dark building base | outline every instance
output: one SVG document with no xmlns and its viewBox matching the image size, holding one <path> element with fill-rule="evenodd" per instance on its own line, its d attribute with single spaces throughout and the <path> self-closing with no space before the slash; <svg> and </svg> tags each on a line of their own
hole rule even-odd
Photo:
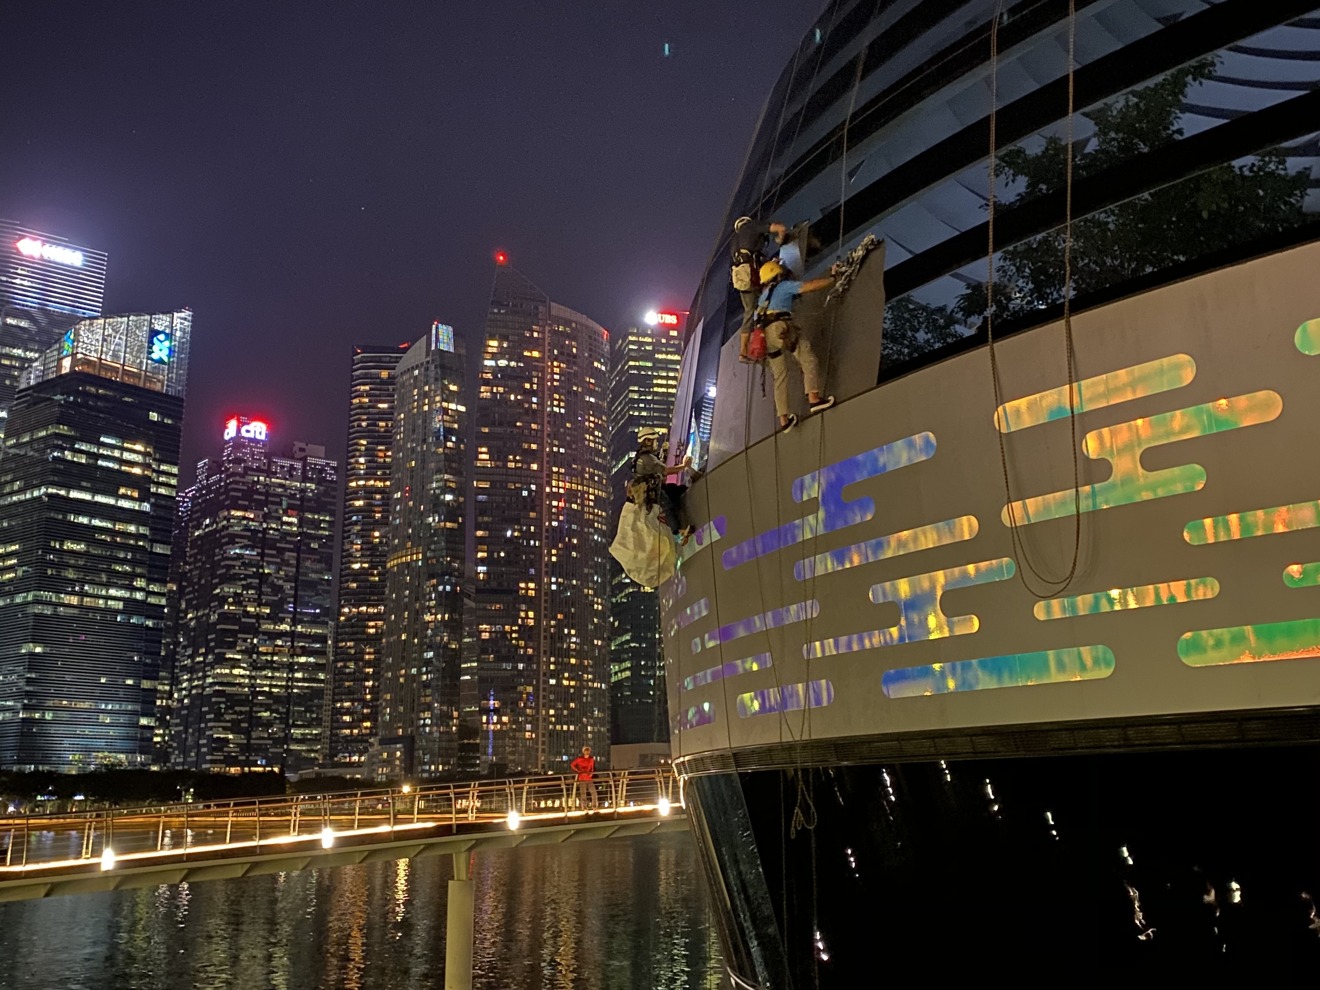
<svg viewBox="0 0 1320 990">
<path fill-rule="evenodd" d="M 1305 743 L 1249 748 L 855 765 L 819 765 L 692 776 L 686 782 L 687 805 L 710 876 L 731 970 L 750 986 L 782 988 L 872 987 L 907 974 L 923 980 L 952 972 L 997 976 L 1040 975 L 1083 986 L 1097 973 L 1314 976 L 1320 972 L 1320 932 L 1311 895 L 1320 895 L 1320 746 Z"/>
</svg>

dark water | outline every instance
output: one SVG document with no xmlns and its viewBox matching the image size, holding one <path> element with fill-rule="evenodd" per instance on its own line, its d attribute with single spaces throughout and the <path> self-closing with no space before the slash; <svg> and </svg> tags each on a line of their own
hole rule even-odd
<svg viewBox="0 0 1320 990">
<path fill-rule="evenodd" d="M 174 990 L 191 988 L 395 990 L 444 987 L 445 890 L 452 873 L 450 856 L 220 881 L 213 881 L 0 905 L 0 987 L 18 990 Z M 486 852 L 476 855 L 470 872 L 475 885 L 474 987 L 492 990 L 603 990 L 721 988 L 721 958 L 693 841 L 686 833 Z"/>
</svg>

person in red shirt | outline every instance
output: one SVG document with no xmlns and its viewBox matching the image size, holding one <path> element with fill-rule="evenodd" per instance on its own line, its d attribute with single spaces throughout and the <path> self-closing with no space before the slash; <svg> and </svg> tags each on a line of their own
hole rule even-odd
<svg viewBox="0 0 1320 990">
<path fill-rule="evenodd" d="M 595 760 L 590 746 L 584 746 L 580 755 L 570 763 L 570 768 L 577 775 L 574 787 L 574 803 L 579 804 L 579 794 L 584 793 L 590 800 L 590 811 L 597 811 L 599 807 L 598 797 L 594 777 Z"/>
</svg>

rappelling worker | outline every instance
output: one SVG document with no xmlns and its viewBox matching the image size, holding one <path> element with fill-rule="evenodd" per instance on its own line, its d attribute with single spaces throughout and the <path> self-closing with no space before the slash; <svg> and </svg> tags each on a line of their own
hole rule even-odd
<svg viewBox="0 0 1320 990">
<path fill-rule="evenodd" d="M 739 332 L 740 340 L 740 361 L 749 361 L 748 345 L 761 288 L 758 279 L 759 268 L 765 260 L 767 239 L 772 233 L 780 242 L 788 234 L 787 228 L 783 223 L 757 221 L 747 215 L 735 220 L 731 245 L 731 282 L 739 293 L 744 312 Z"/>
<path fill-rule="evenodd" d="M 795 279 L 783 265 L 773 259 L 764 263 L 759 270 L 759 280 L 762 287 L 755 319 L 765 334 L 766 355 L 773 376 L 775 405 L 780 431 L 787 432 L 797 424 L 797 418 L 790 410 L 787 361 L 790 354 L 801 367 L 806 395 L 812 413 L 830 408 L 835 402 L 834 396 L 823 394 L 823 376 L 818 358 L 809 339 L 802 334 L 792 315 L 794 302 L 802 294 L 828 288 L 834 283 L 834 275 L 804 282 Z"/>
<path fill-rule="evenodd" d="M 689 457 L 675 466 L 666 466 L 660 443 L 662 432 L 659 428 L 644 428 L 638 431 L 639 446 L 633 461 L 629 498 L 635 502 L 644 498 L 646 508 L 658 504 L 672 533 L 685 544 L 693 533 L 693 526 L 687 521 L 683 501 L 686 485 L 681 484 L 682 475 L 692 465 Z M 679 483 L 668 483 L 669 476 L 677 476 Z"/>
</svg>

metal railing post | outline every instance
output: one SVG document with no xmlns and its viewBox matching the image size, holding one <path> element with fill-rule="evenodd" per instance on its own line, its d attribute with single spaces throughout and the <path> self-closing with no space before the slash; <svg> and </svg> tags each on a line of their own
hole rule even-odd
<svg viewBox="0 0 1320 990">
<path fill-rule="evenodd" d="M 413 823 L 414 825 L 418 822 L 421 794 L 421 790 L 419 786 L 414 792 Z"/>
<path fill-rule="evenodd" d="M 353 828 L 356 832 L 359 826 L 361 794 L 359 791 L 354 800 L 354 807 Z"/>
<path fill-rule="evenodd" d="M 158 825 L 157 846 L 157 852 L 163 850 L 163 835 L 165 828 L 165 823 L 166 809 L 162 806 Z"/>
</svg>

